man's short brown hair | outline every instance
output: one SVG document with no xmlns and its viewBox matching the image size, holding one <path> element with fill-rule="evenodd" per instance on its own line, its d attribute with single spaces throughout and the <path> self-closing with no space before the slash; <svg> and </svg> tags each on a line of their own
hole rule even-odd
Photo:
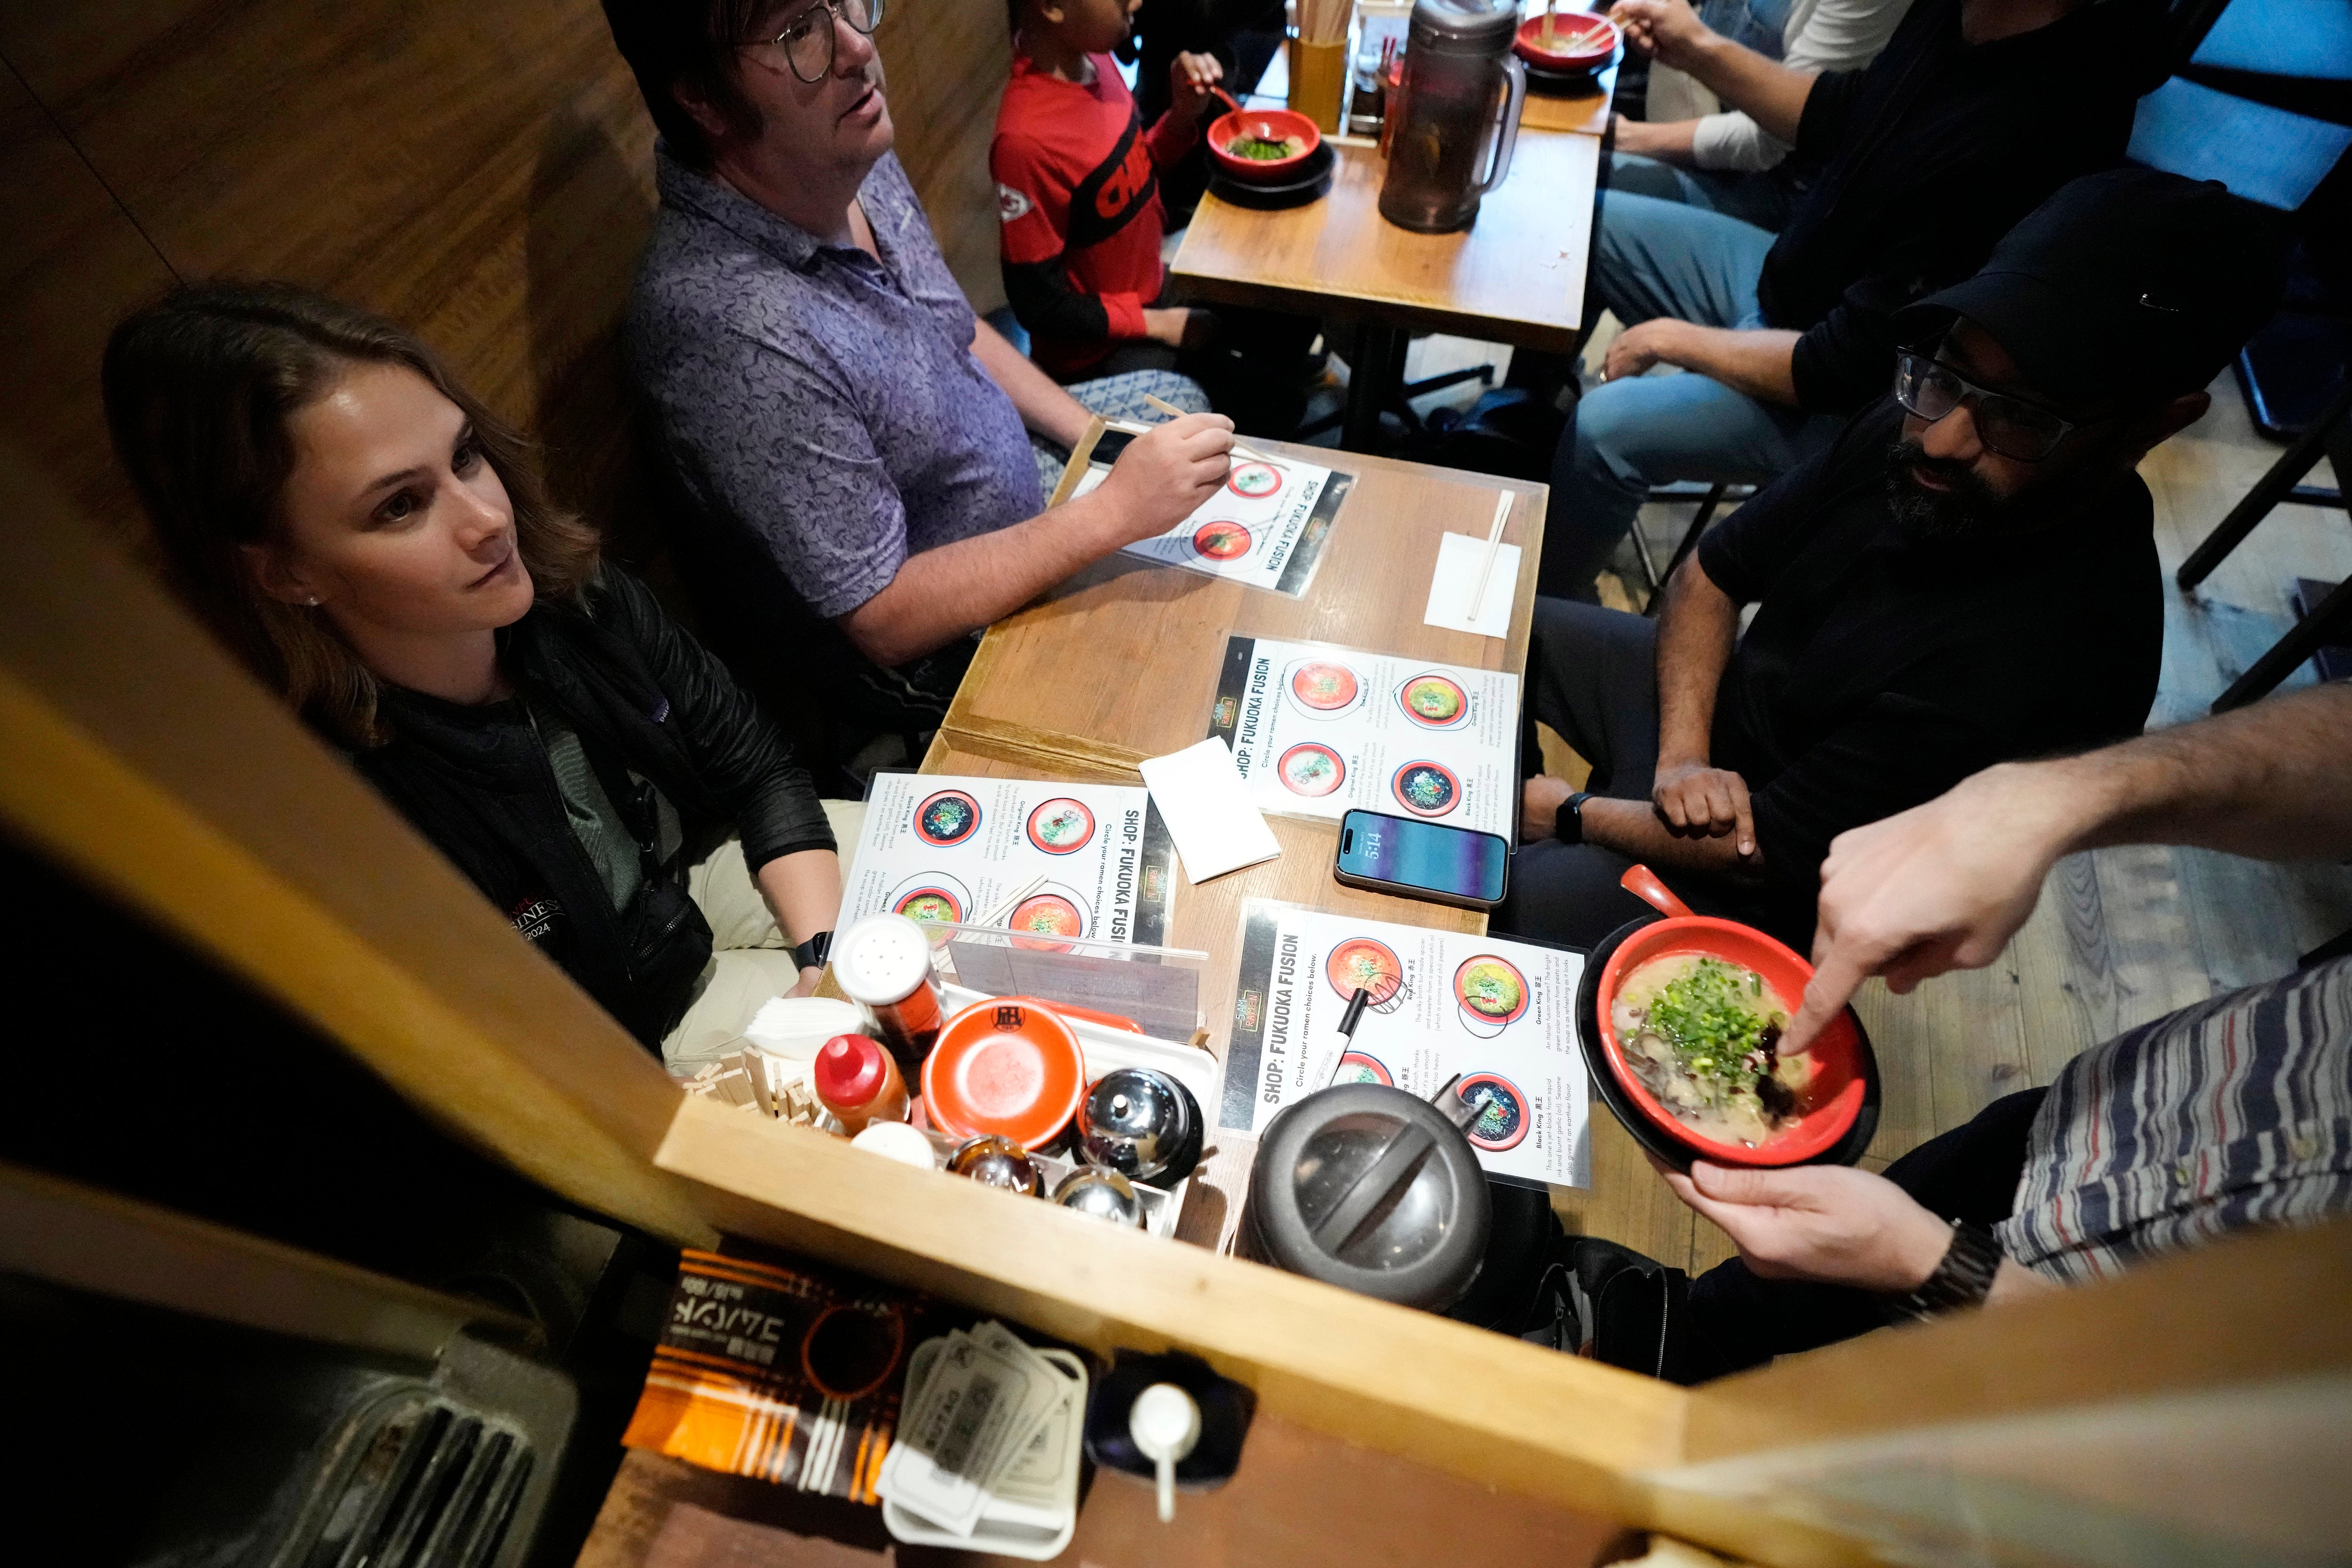
<svg viewBox="0 0 2352 1568">
<path fill-rule="evenodd" d="M 738 136 L 755 137 L 763 124 L 758 110 L 739 86 L 737 49 L 757 34 L 763 20 L 785 8 L 776 0 L 602 0 L 617 48 L 634 72 L 650 114 L 671 155 L 688 167 L 708 172 L 715 153 L 704 131 L 677 101 L 675 89 L 682 84 L 710 105 Z"/>
</svg>

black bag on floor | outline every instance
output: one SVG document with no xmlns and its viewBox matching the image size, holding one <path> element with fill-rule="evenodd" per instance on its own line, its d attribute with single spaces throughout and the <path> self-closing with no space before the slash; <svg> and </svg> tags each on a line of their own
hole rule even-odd
<svg viewBox="0 0 2352 1568">
<path fill-rule="evenodd" d="M 1688 1287 L 1687 1275 L 1614 1243 L 1586 1237 L 1566 1237 L 1554 1250 L 1552 1260 L 1540 1278 L 1521 1339 L 1677 1384 L 1691 1380 L 1682 1343 Z"/>
</svg>

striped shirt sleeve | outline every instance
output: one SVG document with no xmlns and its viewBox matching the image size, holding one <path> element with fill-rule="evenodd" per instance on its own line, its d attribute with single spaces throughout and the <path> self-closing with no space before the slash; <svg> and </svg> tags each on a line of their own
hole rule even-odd
<svg viewBox="0 0 2352 1568">
<path fill-rule="evenodd" d="M 2352 1208 L 2352 959 L 2347 957 L 2261 987 L 2230 992 L 2134 1030 L 2076 1058 L 2062 1070 L 2032 1125 L 2015 1207 L 1998 1233 L 2010 1257 L 2053 1280 L 2078 1283 L 2112 1276 L 2143 1258 L 2256 1226 L 2309 1224 Z"/>
</svg>

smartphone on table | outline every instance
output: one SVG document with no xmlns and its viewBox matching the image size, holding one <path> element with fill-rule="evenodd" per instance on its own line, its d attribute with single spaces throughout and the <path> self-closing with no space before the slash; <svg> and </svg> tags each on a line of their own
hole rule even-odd
<svg viewBox="0 0 2352 1568">
<path fill-rule="evenodd" d="M 1434 822 L 1352 809 L 1340 821 L 1334 878 L 1342 885 L 1474 909 L 1491 910 L 1503 900 L 1507 888 L 1511 847 L 1502 836 Z"/>
</svg>

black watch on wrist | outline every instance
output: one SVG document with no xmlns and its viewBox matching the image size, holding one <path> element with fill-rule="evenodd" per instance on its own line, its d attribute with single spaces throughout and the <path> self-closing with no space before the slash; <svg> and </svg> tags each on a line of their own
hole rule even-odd
<svg viewBox="0 0 2352 1568">
<path fill-rule="evenodd" d="M 1555 837 L 1564 843 L 1578 844 L 1583 842 L 1583 831 L 1581 821 L 1581 807 L 1591 796 L 1589 791 L 1577 791 L 1562 802 L 1556 814 Z"/>
<path fill-rule="evenodd" d="M 809 940 L 791 949 L 796 963 L 802 968 L 824 968 L 828 958 L 833 935 L 831 930 L 816 933 Z"/>
<path fill-rule="evenodd" d="M 1990 1228 L 1972 1220 L 1954 1220 L 1950 1244 L 1934 1271 L 1917 1289 L 1906 1293 L 1891 1293 L 1886 1298 L 1894 1312 L 1923 1322 L 1956 1310 L 1980 1305 L 1988 1296 L 2004 1255 Z"/>
</svg>

